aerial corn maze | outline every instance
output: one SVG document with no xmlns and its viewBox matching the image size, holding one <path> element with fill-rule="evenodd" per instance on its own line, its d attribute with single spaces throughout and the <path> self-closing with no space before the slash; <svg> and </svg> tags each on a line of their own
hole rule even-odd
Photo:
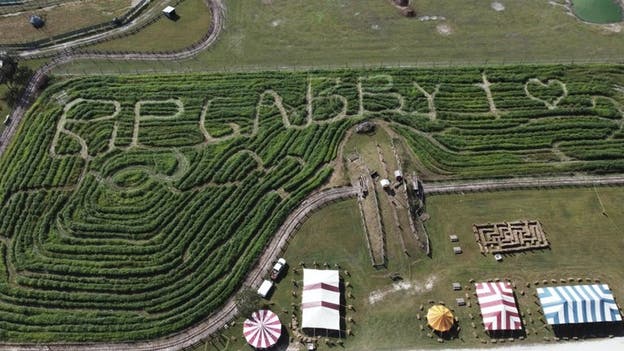
<svg viewBox="0 0 624 351">
<path fill-rule="evenodd" d="M 624 172 L 624 134 L 622 127 L 624 92 L 624 66 L 524 66 L 520 67 L 445 69 L 399 69 L 173 75 L 84 77 L 60 82 L 46 89 L 26 117 L 0 161 L 0 339 L 18 342 L 129 340 L 148 339 L 180 331 L 216 311 L 239 288 L 243 278 L 291 210 L 330 178 L 342 139 L 353 125 L 365 119 L 383 119 L 400 134 L 430 173 L 440 175 L 440 179 L 483 178 L 572 173 Z"/>
</svg>

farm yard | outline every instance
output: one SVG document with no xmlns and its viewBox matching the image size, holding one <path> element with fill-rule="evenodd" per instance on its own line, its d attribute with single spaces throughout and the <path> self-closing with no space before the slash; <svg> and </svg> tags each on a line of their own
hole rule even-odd
<svg viewBox="0 0 624 351">
<path fill-rule="evenodd" d="M 15 350 L 245 350 L 269 347 L 278 350 L 324 350 L 471 349 L 536 345 L 564 349 L 585 344 L 576 340 L 600 339 L 596 345 L 623 345 L 621 251 L 622 205 L 624 198 L 624 81 L 623 0 L 470 0 L 343 0 L 327 1 L 281 0 L 242 1 L 214 0 L 0 0 L 0 58 L 38 69 L 27 84 L 24 79 L 0 77 L 0 263 L 0 349 Z M 25 93 L 18 99 L 15 82 L 23 83 Z"/>
<path fill-rule="evenodd" d="M 195 43 L 209 30 L 211 14 L 205 5 L 204 0 L 183 0 L 176 8 L 176 13 L 179 17 L 174 21 L 162 16 L 154 23 L 148 26 L 137 33 L 129 36 L 109 41 L 92 46 L 90 49 L 106 51 L 158 52 L 179 50 L 189 46 Z"/>
<path fill-rule="evenodd" d="M 347 326 L 353 333 L 343 339 L 344 350 L 442 349 L 481 347 L 503 343 L 504 347 L 541 343 L 554 344 L 556 334 L 542 321 L 544 317 L 535 294 L 536 288 L 575 284 L 580 277 L 585 285 L 598 280 L 609 285 L 620 304 L 624 293 L 624 276 L 621 272 L 619 254 L 624 248 L 619 230 L 624 224 L 621 217 L 624 189 L 607 187 L 545 190 L 493 192 L 459 195 L 437 195 L 428 198 L 427 210 L 431 216 L 427 226 L 431 238 L 432 258 L 420 254 L 407 257 L 399 250 L 389 249 L 388 270 L 373 269 L 364 241 L 356 201 L 350 200 L 331 205 L 312 215 L 291 240 L 284 256 L 292 267 L 278 285 L 268 304 L 286 327 L 290 321 L 290 314 L 300 312 L 292 304 L 298 305 L 301 298 L 290 293 L 298 290 L 293 280 L 300 286 L 301 274 L 300 261 L 312 268 L 316 264 L 322 269 L 327 262 L 332 270 L 337 263 L 350 287 L 345 290 L 354 297 L 345 299 L 355 309 L 346 311 Z M 551 244 L 551 248 L 506 255 L 503 261 L 497 263 L 491 254 L 483 256 L 473 238 L 472 223 L 513 220 L 522 218 L 540 218 Z M 526 334 L 509 341 L 513 333 L 491 337 L 484 332 L 472 278 L 477 282 L 509 280 L 512 284 Z M 443 301 L 454 313 L 461 328 L 457 338 L 439 343 L 438 338 L 427 326 L 426 315 L 431 301 Z M 242 320 L 238 320 L 219 335 L 197 346 L 196 351 L 211 350 L 249 350 L 241 333 Z M 321 337 L 318 350 L 343 349 L 327 345 Z M 401 274 L 403 281 L 393 282 L 388 276 L 394 271 Z M 464 253 L 455 256 L 451 248 L 460 244 Z M 465 306 L 456 306 L 455 298 L 463 298 L 469 303 Z M 458 292 L 452 289 L 453 282 L 459 282 L 462 287 Z M 458 243 L 448 241 L 451 234 L 458 235 Z M 603 206 L 609 216 L 603 216 Z M 569 346 L 575 346 L 570 337 Z M 287 329 L 289 337 L 293 330 Z"/>
<path fill-rule="evenodd" d="M 352 126 L 366 119 L 378 121 L 402 142 L 426 181 L 572 173 L 612 173 L 624 170 L 622 119 L 624 72 L 621 66 L 513 66 L 496 68 L 398 69 L 86 77 L 60 82 L 45 90 L 32 108 L 0 161 L 1 244 L 0 329 L 3 339 L 16 342 L 141 340 L 166 335 L 197 323 L 219 307 L 233 294 L 275 231 L 302 200 L 328 182 L 340 162 L 337 151 Z M 581 238 L 589 229 L 603 230 L 604 240 L 592 240 L 592 245 L 615 261 L 617 216 L 594 216 L 587 198 L 599 193 L 606 213 L 618 213 L 620 190 L 558 190 L 567 197 L 561 202 L 538 201 L 543 191 L 513 197 L 514 192 L 478 194 L 461 197 L 432 197 L 428 203 L 433 259 L 389 254 L 389 267 L 421 285 L 431 278 L 441 300 L 451 301 L 450 280 L 491 279 L 499 267 L 513 267 L 508 277 L 524 284 L 549 272 L 549 265 L 561 264 L 573 277 L 592 274 L 611 284 L 617 296 L 623 291 L 620 272 L 607 270 L 600 274 L 592 256 L 570 257 L 587 245 Z M 397 347 L 415 341 L 436 344 L 422 332 L 396 330 L 391 334 L 383 324 L 413 322 L 413 310 L 396 311 L 398 292 L 368 307 L 365 292 L 387 287 L 388 276 L 373 270 L 362 239 L 357 215 L 336 219 L 358 223 L 337 225 L 353 232 L 344 245 L 336 232 L 306 229 L 311 235 L 297 235 L 286 255 L 291 262 L 335 262 L 353 272 L 355 336 L 344 344 L 361 348 L 394 334 Z M 472 224 L 526 219 L 540 219 L 553 250 L 507 257 L 502 264 L 481 256 L 472 238 Z M 466 252 L 457 260 L 444 238 L 457 230 Z M 295 241 L 305 239 L 328 249 L 317 251 Z M 413 304 L 427 303 L 434 290 L 414 299 Z M 560 204 L 574 206 L 567 212 L 554 212 Z M 529 293 L 519 304 L 524 308 L 532 303 Z M 588 219 L 580 224 L 582 216 L 568 218 L 586 210 Z M 337 236 L 321 243 L 319 235 Z M 542 338 L 544 331 L 526 339 Z M 351 244 L 353 258 L 345 254 Z M 463 262 L 452 271 L 453 262 Z M 559 224 L 564 213 L 568 222 Z M 468 313 L 458 312 L 461 321 Z"/>
<path fill-rule="evenodd" d="M 0 12 L 0 45 L 29 42 L 53 36 L 85 27 L 111 21 L 130 9 L 133 1 L 127 0 L 88 0 L 86 1 L 66 1 L 42 8 L 8 13 Z M 46 20 L 45 26 L 40 29 L 34 28 L 29 22 L 30 14 L 36 14 Z"/>
</svg>

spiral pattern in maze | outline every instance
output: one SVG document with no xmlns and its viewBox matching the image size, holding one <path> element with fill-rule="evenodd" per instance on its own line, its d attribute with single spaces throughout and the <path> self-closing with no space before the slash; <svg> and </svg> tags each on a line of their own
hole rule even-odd
<svg viewBox="0 0 624 351">
<path fill-rule="evenodd" d="M 579 67 L 541 66 L 525 67 L 356 71 L 243 73 L 118 77 L 86 77 L 59 82 L 46 90 L 27 115 L 15 138 L 0 160 L 0 338 L 12 341 L 106 341 L 147 339 L 169 334 L 191 326 L 221 307 L 239 285 L 270 238 L 295 207 L 330 178 L 340 142 L 353 124 L 368 118 L 385 119 L 405 140 L 425 167 L 448 178 L 505 176 L 580 171 L 624 171 L 624 144 L 621 107 L 622 96 L 614 86 L 624 84 L 622 67 Z"/>
</svg>

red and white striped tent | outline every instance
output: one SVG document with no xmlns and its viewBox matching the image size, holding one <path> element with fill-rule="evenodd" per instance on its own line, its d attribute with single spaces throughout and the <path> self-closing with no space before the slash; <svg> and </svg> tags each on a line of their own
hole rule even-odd
<svg viewBox="0 0 624 351">
<path fill-rule="evenodd" d="M 263 309 L 253 313 L 250 319 L 245 320 L 243 328 L 243 333 L 248 343 L 255 348 L 260 349 L 266 349 L 276 344 L 281 335 L 282 326 L 277 315 L 272 311 Z"/>
<path fill-rule="evenodd" d="M 522 329 L 521 321 L 510 282 L 484 282 L 476 284 L 476 291 L 485 329 L 489 331 L 504 330 L 518 330 Z"/>
</svg>

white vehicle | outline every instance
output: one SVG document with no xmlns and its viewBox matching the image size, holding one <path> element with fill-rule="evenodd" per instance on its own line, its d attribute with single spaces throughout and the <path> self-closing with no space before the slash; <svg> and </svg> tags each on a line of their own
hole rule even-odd
<svg viewBox="0 0 624 351">
<path fill-rule="evenodd" d="M 263 282 L 257 291 L 257 292 L 262 298 L 266 298 L 270 292 L 273 287 L 273 282 L 269 280 L 264 280 Z"/>
<path fill-rule="evenodd" d="M 273 267 L 271 274 L 271 278 L 272 280 L 276 280 L 279 276 L 284 268 L 286 264 L 286 260 L 283 258 L 279 258 L 278 260 Z"/>
</svg>

